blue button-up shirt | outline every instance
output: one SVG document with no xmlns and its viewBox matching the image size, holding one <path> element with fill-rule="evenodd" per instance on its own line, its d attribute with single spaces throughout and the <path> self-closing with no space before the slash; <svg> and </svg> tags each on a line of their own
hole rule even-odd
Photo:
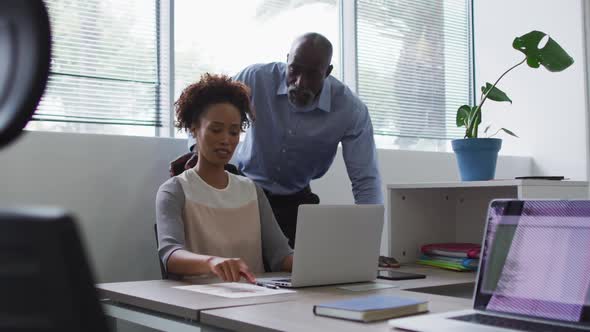
<svg viewBox="0 0 590 332">
<path fill-rule="evenodd" d="M 382 204 L 383 200 L 372 126 L 366 105 L 343 84 L 331 76 L 325 79 L 321 93 L 315 104 L 305 110 L 298 109 L 287 100 L 286 63 L 270 63 L 249 66 L 233 78 L 250 86 L 256 119 L 246 134 L 245 140 L 238 147 L 233 159 L 242 172 L 260 186 L 274 194 L 283 195 L 295 193 L 309 185 L 310 181 L 321 177 L 327 172 L 333 161 L 337 151 L 338 143 L 342 143 L 343 156 L 352 187 L 356 204 Z"/>
</svg>

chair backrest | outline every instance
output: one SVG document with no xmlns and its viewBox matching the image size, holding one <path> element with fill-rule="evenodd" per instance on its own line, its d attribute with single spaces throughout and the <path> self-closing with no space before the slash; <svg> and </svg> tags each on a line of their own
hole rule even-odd
<svg viewBox="0 0 590 332">
<path fill-rule="evenodd" d="M 243 176 L 244 174 L 240 172 L 238 168 L 235 165 L 231 164 L 226 164 L 224 167 L 224 169 L 230 173 L 238 175 L 242 175 Z"/>
<path fill-rule="evenodd" d="M 156 251 L 157 258 L 159 263 L 161 274 L 162 279 L 168 279 L 168 274 L 161 259 L 160 258 L 158 252 Z M 159 246 L 158 237 L 157 224 L 154 224 L 154 231 L 156 243 L 156 250 Z"/>
<path fill-rule="evenodd" d="M 74 219 L 62 210 L 45 208 L 41 209 L 20 209 L 0 210 L 0 331 L 34 331 L 41 332 L 74 331 L 101 332 L 108 331 L 107 322 L 101 307 L 90 267 L 86 258 L 85 251 Z"/>
</svg>

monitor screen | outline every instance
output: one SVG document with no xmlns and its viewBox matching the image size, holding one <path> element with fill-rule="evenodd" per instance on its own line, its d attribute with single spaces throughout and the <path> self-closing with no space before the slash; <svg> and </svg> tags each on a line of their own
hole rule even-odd
<svg viewBox="0 0 590 332">
<path fill-rule="evenodd" d="M 590 325 L 590 201 L 531 201 L 495 200 L 490 205 L 475 302 L 475 309 L 539 318 Z"/>
</svg>

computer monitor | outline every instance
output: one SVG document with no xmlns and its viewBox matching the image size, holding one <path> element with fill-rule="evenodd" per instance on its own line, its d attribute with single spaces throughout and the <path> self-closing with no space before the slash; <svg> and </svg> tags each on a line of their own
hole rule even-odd
<svg viewBox="0 0 590 332">
<path fill-rule="evenodd" d="M 100 305 L 92 276 L 74 219 L 59 209 L 37 209 L 28 208 L 22 209 L 0 210 L 0 331 L 84 331 L 91 332 L 108 330 L 107 322 Z"/>
</svg>

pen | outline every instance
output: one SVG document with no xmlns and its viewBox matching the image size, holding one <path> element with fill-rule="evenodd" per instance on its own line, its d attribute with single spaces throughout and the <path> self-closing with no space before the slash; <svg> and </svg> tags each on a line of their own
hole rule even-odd
<svg viewBox="0 0 590 332">
<path fill-rule="evenodd" d="M 274 285 L 260 282 L 256 282 L 256 285 L 263 287 L 269 288 L 272 289 L 279 289 L 279 287 L 275 285 Z"/>
</svg>

